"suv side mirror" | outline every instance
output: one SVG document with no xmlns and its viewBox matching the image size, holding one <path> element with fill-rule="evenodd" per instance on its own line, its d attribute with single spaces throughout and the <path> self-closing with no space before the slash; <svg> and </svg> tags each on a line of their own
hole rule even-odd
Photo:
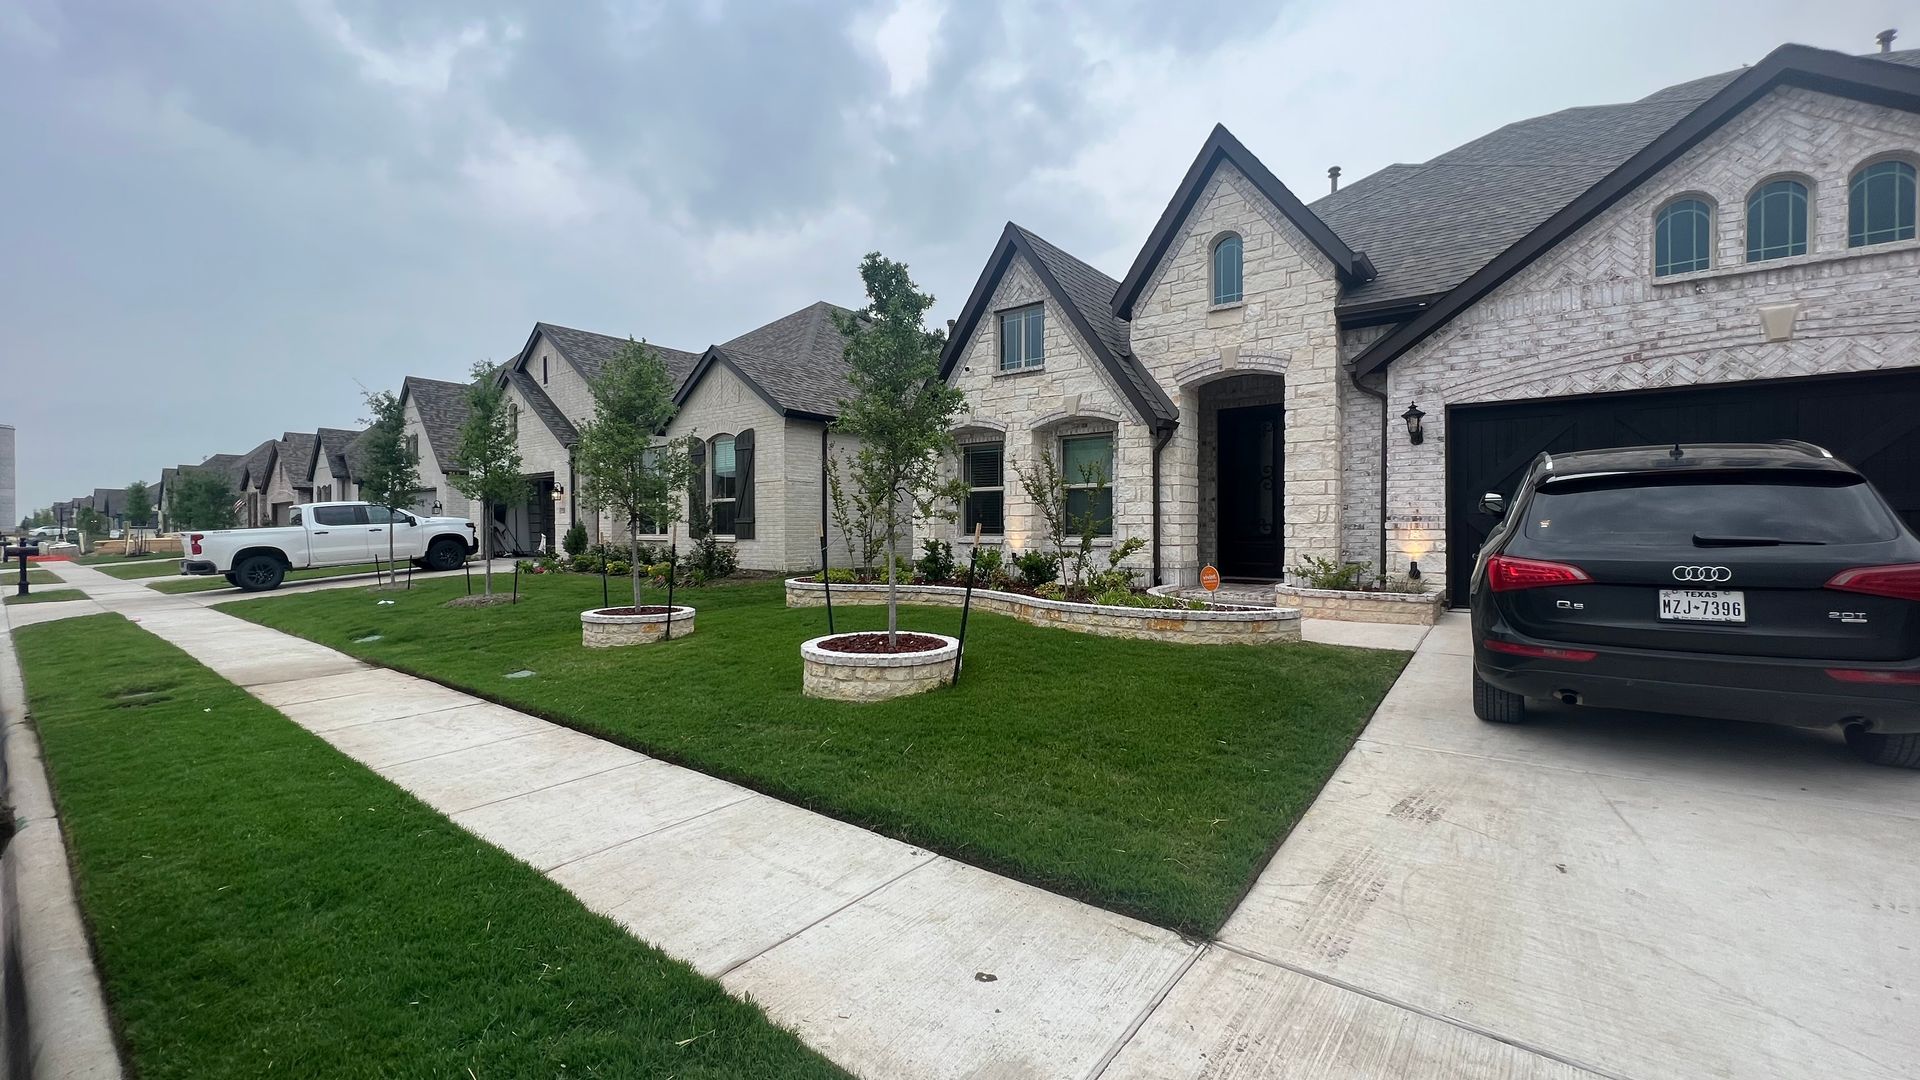
<svg viewBox="0 0 1920 1080">
<path fill-rule="evenodd" d="M 1486 492 L 1482 497 L 1479 503 L 1479 511 L 1497 517 L 1504 517 L 1506 510 L 1506 499 L 1500 492 Z"/>
</svg>

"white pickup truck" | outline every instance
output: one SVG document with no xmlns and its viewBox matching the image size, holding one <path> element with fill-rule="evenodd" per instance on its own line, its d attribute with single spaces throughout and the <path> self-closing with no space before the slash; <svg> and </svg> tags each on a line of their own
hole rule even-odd
<svg viewBox="0 0 1920 1080">
<path fill-rule="evenodd" d="M 405 560 L 427 569 L 450 570 L 459 567 L 478 548 L 476 525 L 466 518 L 418 516 L 410 512 L 362 502 L 328 502 L 292 506 L 289 526 L 186 533 L 180 572 L 190 575 L 224 575 L 229 582 L 248 592 L 277 589 L 289 571 L 388 560 Z"/>
</svg>

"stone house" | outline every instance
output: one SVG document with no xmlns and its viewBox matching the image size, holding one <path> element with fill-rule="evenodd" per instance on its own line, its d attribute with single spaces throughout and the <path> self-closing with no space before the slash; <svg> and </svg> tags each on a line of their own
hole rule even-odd
<svg viewBox="0 0 1920 1080">
<path fill-rule="evenodd" d="M 305 464 L 304 486 L 313 502 L 350 501 L 357 498 L 357 490 L 347 460 L 347 449 L 362 433 L 357 431 L 322 427 L 317 431 Z"/>
<path fill-rule="evenodd" d="M 405 417 L 405 446 L 415 459 L 419 480 L 410 509 L 424 515 L 469 516 L 469 502 L 453 485 L 451 478 L 461 471 L 452 463 L 460 438 L 460 429 L 469 414 L 467 383 L 407 376 L 403 381 L 399 397 Z"/>
<path fill-rule="evenodd" d="M 1787 45 L 1748 68 L 1694 80 L 1628 103 L 1571 109 L 1509 125 L 1425 163 L 1394 165 L 1342 189 L 1306 205 L 1223 127 L 1209 136 L 1123 279 L 1115 280 L 1024 229 L 1008 225 L 954 325 L 941 370 L 970 400 L 954 465 L 973 485 L 958 522 L 933 528 L 958 540 L 979 523 L 993 542 L 1018 551 L 1041 543 L 1037 516 L 1012 467 L 1042 453 L 1112 478 L 1107 491 L 1081 483 L 1067 501 L 1148 546 L 1135 560 L 1143 578 L 1191 584 L 1206 564 L 1232 578 L 1277 579 L 1309 558 L 1370 563 L 1373 574 L 1463 584 L 1490 521 L 1477 512 L 1482 492 L 1510 488 L 1537 453 L 1617 445 L 1797 438 L 1818 442 L 1863 470 L 1908 518 L 1920 524 L 1920 247 L 1915 237 L 1915 172 L 1920 156 L 1920 50 L 1857 56 Z"/>
</svg>

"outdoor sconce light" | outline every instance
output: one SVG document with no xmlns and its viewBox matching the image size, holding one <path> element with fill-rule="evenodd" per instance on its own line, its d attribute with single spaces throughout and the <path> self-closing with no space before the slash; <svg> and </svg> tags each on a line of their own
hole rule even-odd
<svg viewBox="0 0 1920 1080">
<path fill-rule="evenodd" d="M 437 500 L 431 504 L 431 514 L 436 517 L 442 515 L 443 504 Z"/>
<path fill-rule="evenodd" d="M 554 502 L 558 503 L 562 501 L 566 495 L 566 491 L 563 485 L 556 483 L 552 490 L 551 497 Z"/>
<path fill-rule="evenodd" d="M 1411 445 L 1420 445 L 1423 441 L 1423 411 L 1418 408 L 1417 404 L 1410 404 L 1409 408 L 1402 414 L 1402 418 L 1405 423 Z"/>
<path fill-rule="evenodd" d="M 1412 580 L 1419 580 L 1422 575 L 1419 567 L 1417 561 L 1410 561 L 1408 577 Z"/>
</svg>

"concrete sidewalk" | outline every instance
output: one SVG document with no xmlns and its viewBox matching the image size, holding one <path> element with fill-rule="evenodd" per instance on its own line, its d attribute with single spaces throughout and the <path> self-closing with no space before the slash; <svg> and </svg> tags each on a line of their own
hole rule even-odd
<svg viewBox="0 0 1920 1080">
<path fill-rule="evenodd" d="M 326 648 L 76 566 L 76 583 L 472 831 L 547 873 L 589 906 L 764 1007 L 813 1046 L 858 1075 L 879 1078 L 1254 1076 L 1579 1076 L 1561 1062 L 1259 957 L 1184 940 L 1171 932 L 1025 885 L 443 687 L 366 665 Z M 1266 1050 L 1246 1058 L 1250 1030 Z"/>
</svg>

